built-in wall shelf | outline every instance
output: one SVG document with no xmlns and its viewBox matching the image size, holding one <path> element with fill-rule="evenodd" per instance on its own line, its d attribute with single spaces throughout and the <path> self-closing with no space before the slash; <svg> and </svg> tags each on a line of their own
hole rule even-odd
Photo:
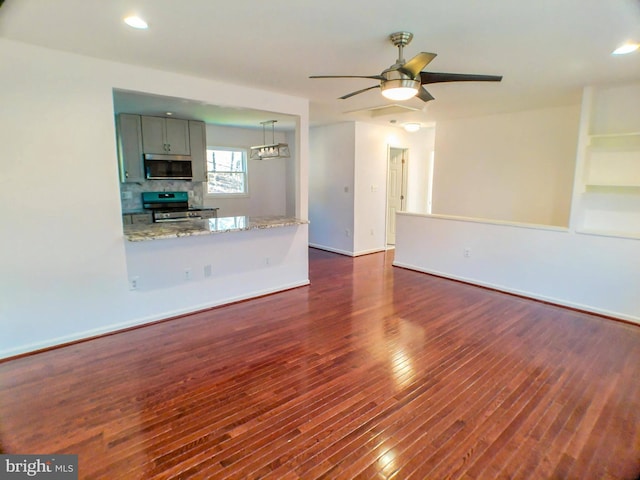
<svg viewBox="0 0 640 480">
<path fill-rule="evenodd" d="M 607 184 L 601 183 L 589 183 L 585 185 L 585 192 L 610 193 L 622 194 L 626 193 L 631 194 L 640 194 L 640 185 Z"/>
<path fill-rule="evenodd" d="M 588 143 L 586 151 L 586 159 L 584 184 L 588 186 L 612 186 L 629 187 L 640 186 L 640 132 L 631 131 L 616 133 L 593 133 L 588 136 Z"/>
<path fill-rule="evenodd" d="M 607 237 L 624 238 L 638 240 L 640 240 L 640 233 L 634 232 L 628 232 L 607 230 L 587 229 L 578 229 L 575 233 L 586 235 L 603 236 Z"/>
<path fill-rule="evenodd" d="M 589 135 L 588 140 L 588 148 L 593 151 L 631 151 L 640 152 L 640 132 L 621 132 L 623 133 L 593 134 Z"/>
<path fill-rule="evenodd" d="M 602 87 L 589 87 L 585 89 L 581 120 L 583 129 L 580 138 L 576 171 L 574 202 L 572 213 L 572 223 L 577 233 L 627 238 L 640 238 L 640 123 L 637 108 L 628 98 L 640 98 L 640 83 L 622 86 Z"/>
<path fill-rule="evenodd" d="M 596 147 L 590 146 L 587 151 L 587 158 L 585 174 L 585 185 L 635 186 L 640 186 L 640 144 L 637 149 L 625 148 L 620 147 L 610 148 Z"/>
</svg>

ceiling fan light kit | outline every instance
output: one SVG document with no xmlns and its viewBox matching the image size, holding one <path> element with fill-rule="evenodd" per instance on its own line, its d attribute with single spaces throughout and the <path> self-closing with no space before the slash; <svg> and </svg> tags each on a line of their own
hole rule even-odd
<svg viewBox="0 0 640 480">
<path fill-rule="evenodd" d="M 272 159 L 281 158 L 289 158 L 290 156 L 289 146 L 285 143 L 275 143 L 275 124 L 278 120 L 270 120 L 268 121 L 260 122 L 263 129 L 263 145 L 255 146 L 250 147 L 250 155 L 249 159 L 254 160 Z M 266 126 L 271 125 L 272 135 L 272 144 L 266 144 Z"/>
<path fill-rule="evenodd" d="M 330 75 L 310 76 L 310 78 L 362 78 L 379 80 L 380 84 L 355 91 L 338 98 L 345 99 L 376 88 L 380 88 L 382 94 L 385 98 L 395 101 L 404 101 L 416 96 L 425 103 L 435 98 L 424 88 L 424 84 L 464 81 L 501 81 L 503 76 L 429 72 L 421 71 L 436 57 L 436 53 L 420 52 L 406 62 L 403 57 L 404 46 L 408 45 L 413 38 L 413 34 L 409 32 L 395 32 L 388 37 L 398 49 L 398 58 L 395 63 L 378 75 L 363 76 L 359 75 Z"/>
<path fill-rule="evenodd" d="M 398 71 L 391 71 L 383 73 L 386 79 L 380 86 L 382 95 L 387 99 L 401 101 L 410 99 L 416 95 L 421 85 L 419 80 L 408 78 Z"/>
<path fill-rule="evenodd" d="M 415 86 L 412 84 L 408 84 L 409 81 L 401 80 L 395 80 L 397 81 L 386 82 L 382 88 L 382 95 L 389 100 L 402 101 L 407 100 L 413 97 L 417 94 L 419 85 Z M 417 82 L 412 82 L 413 83 L 419 83 Z"/>
</svg>

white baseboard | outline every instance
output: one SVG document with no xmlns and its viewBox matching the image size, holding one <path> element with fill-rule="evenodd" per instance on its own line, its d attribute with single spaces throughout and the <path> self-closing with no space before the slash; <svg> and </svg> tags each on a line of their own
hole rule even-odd
<svg viewBox="0 0 640 480">
<path fill-rule="evenodd" d="M 337 249 L 335 248 L 322 245 L 318 244 L 310 243 L 309 244 L 310 247 L 335 253 L 352 257 L 354 256 L 354 252 L 345 250 Z"/>
<path fill-rule="evenodd" d="M 388 249 L 384 248 L 378 248 L 360 251 L 356 252 L 343 250 L 317 244 L 309 243 L 310 247 L 319 249 L 343 255 L 354 257 L 371 254 L 373 253 L 384 252 Z"/>
</svg>

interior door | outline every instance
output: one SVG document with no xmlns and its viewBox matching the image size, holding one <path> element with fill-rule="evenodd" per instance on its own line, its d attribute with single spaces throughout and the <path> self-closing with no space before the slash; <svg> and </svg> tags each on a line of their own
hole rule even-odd
<svg viewBox="0 0 640 480">
<path fill-rule="evenodd" d="M 388 157 L 388 171 L 387 200 L 386 231 L 387 245 L 395 245 L 396 238 L 396 212 L 404 210 L 405 206 L 406 180 L 406 163 L 408 155 L 408 149 L 390 147 Z"/>
</svg>

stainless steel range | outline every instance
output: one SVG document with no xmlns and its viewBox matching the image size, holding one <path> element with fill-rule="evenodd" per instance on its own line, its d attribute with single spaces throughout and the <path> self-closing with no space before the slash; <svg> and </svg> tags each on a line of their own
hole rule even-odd
<svg viewBox="0 0 640 480">
<path fill-rule="evenodd" d="M 195 219 L 217 218 L 217 208 L 197 208 L 189 207 L 187 192 L 142 192 L 142 198 L 143 208 L 152 212 L 153 222 L 168 222 L 185 221 Z"/>
</svg>

